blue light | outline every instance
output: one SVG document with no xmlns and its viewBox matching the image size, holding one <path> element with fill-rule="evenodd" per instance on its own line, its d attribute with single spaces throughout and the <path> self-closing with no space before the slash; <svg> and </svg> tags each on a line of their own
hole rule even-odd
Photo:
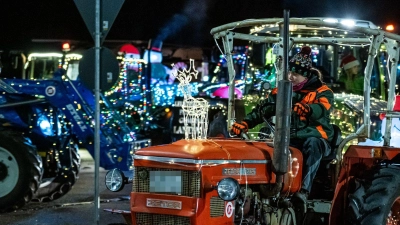
<svg viewBox="0 0 400 225">
<path fill-rule="evenodd" d="M 52 128 L 52 127 L 47 117 L 43 115 L 42 115 L 39 117 L 37 122 L 40 128 L 40 129 L 44 135 L 49 136 L 53 135 Z"/>
</svg>

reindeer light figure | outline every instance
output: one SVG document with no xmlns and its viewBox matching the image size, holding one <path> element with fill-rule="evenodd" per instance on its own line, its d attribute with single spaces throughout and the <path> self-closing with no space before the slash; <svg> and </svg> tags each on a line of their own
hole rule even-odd
<svg viewBox="0 0 400 225">
<path fill-rule="evenodd" d="M 207 139 L 208 123 L 208 114 L 209 104 L 205 99 L 201 98 L 195 98 L 191 96 L 191 89 L 190 82 L 194 76 L 197 80 L 198 71 L 194 67 L 194 60 L 190 58 L 190 65 L 188 69 L 184 69 L 181 71 L 173 67 L 173 74 L 180 82 L 178 86 L 182 91 L 184 96 L 182 107 L 184 118 L 184 131 L 186 140 L 193 139 Z"/>
</svg>

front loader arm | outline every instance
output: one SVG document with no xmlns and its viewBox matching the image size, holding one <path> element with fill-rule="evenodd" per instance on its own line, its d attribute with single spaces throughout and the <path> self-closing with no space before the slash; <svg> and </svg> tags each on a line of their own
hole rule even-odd
<svg viewBox="0 0 400 225">
<path fill-rule="evenodd" d="M 2 95 L 13 94 L 22 94 L 34 96 L 39 99 L 43 99 L 54 107 L 61 109 L 67 119 L 72 125 L 72 131 L 80 140 L 94 158 L 94 122 L 95 102 L 93 93 L 88 89 L 79 81 L 71 81 L 61 73 L 55 73 L 54 79 L 48 80 L 35 80 L 13 79 L 4 79 L 0 80 L 0 87 L 3 91 Z M 118 168 L 124 170 L 128 170 L 131 164 L 130 154 L 132 143 L 126 141 L 132 141 L 135 137 L 124 127 L 124 129 L 119 128 L 126 125 L 124 121 L 117 120 L 113 123 L 109 123 L 104 119 L 104 115 L 101 116 L 100 145 L 100 166 L 106 169 Z"/>
</svg>

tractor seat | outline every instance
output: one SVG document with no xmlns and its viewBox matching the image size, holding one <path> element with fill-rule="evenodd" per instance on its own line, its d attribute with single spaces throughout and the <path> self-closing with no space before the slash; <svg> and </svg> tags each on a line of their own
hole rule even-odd
<svg viewBox="0 0 400 225">
<path fill-rule="evenodd" d="M 337 125 L 333 124 L 332 124 L 334 131 L 334 135 L 330 144 L 331 148 L 331 153 L 327 156 L 323 157 L 322 160 L 327 161 L 333 162 L 336 158 L 338 147 L 339 146 L 342 139 L 341 136 L 341 131 L 339 127 Z"/>
</svg>

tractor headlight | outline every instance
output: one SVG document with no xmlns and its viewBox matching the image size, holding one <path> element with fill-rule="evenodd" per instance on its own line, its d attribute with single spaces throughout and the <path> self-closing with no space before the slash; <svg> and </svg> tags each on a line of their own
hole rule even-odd
<svg viewBox="0 0 400 225">
<path fill-rule="evenodd" d="M 124 175 L 122 171 L 116 168 L 111 170 L 106 173 L 105 184 L 107 189 L 114 192 L 117 192 L 123 189 L 125 184 L 126 182 L 127 184 L 127 179 Z"/>
<path fill-rule="evenodd" d="M 220 198 L 226 201 L 231 201 L 237 198 L 240 192 L 240 188 L 239 184 L 236 179 L 230 178 L 225 178 L 221 180 L 220 180 L 217 185 L 217 191 Z"/>
<path fill-rule="evenodd" d="M 38 119 L 37 123 L 40 128 L 41 131 L 44 135 L 49 136 L 53 135 L 52 126 L 49 120 L 46 116 L 42 115 L 38 118 Z"/>
</svg>

